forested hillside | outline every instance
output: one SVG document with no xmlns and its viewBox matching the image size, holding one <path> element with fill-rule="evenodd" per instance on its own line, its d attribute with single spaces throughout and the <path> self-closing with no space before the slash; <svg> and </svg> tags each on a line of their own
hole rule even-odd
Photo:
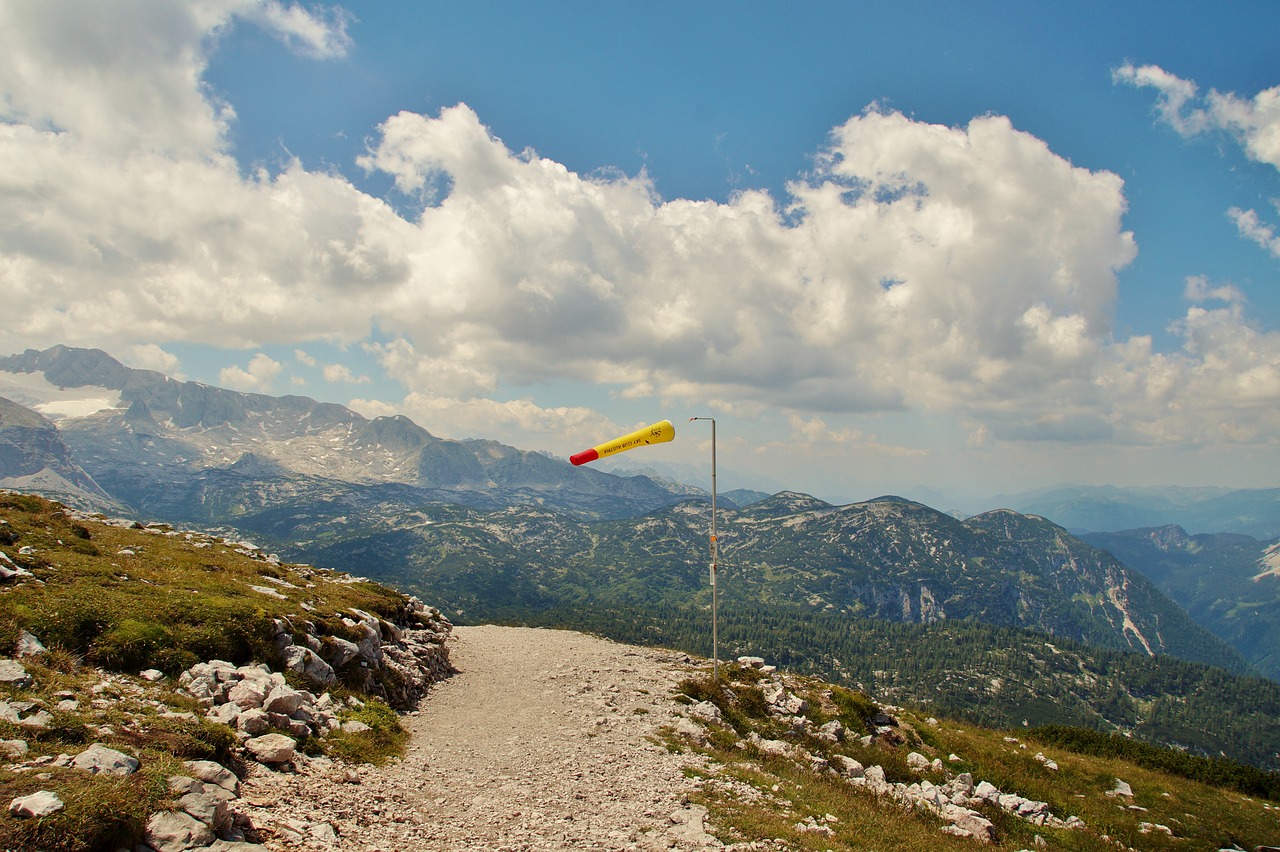
<svg viewBox="0 0 1280 852">
<path fill-rule="evenodd" d="M 721 659 L 757 654 L 793 670 L 809 673 L 868 692 L 882 700 L 923 706 L 936 712 L 996 727 L 1015 727 L 1061 724 L 1122 733 L 1148 742 L 1177 747 L 1206 756 L 1224 756 L 1269 769 L 1280 770 L 1280 684 L 1264 678 L 1234 676 L 1218 668 L 1178 660 L 1096 648 L 1023 629 L 994 627 L 969 621 L 916 625 L 809 612 L 793 606 L 726 606 L 717 618 Z M 570 627 L 637 644 L 652 644 L 711 655 L 711 622 L 709 608 L 664 606 L 653 609 L 569 607 L 533 613 L 516 608 L 483 616 L 503 623 Z"/>
</svg>

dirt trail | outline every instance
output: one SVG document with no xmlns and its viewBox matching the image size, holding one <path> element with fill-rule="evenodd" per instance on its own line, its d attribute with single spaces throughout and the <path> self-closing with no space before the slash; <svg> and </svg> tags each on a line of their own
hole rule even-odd
<svg viewBox="0 0 1280 852">
<path fill-rule="evenodd" d="M 702 827 L 703 810 L 682 803 L 693 784 L 681 770 L 697 758 L 672 754 L 649 738 L 661 727 L 677 721 L 671 688 L 690 672 L 682 654 L 626 646 L 572 632 L 487 626 L 455 629 L 450 656 L 460 674 L 434 687 L 416 714 L 405 719 L 413 735 L 406 758 L 385 767 L 352 769 L 324 760 L 302 761 L 297 775 L 258 774 L 246 782 L 246 799 L 258 802 L 254 823 L 275 826 L 277 836 L 267 844 L 274 849 L 440 850 L 697 849 L 720 846 Z"/>
</svg>

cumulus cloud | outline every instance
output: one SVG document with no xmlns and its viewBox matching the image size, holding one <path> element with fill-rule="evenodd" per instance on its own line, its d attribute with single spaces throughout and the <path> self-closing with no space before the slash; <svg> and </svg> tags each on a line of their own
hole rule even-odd
<svg viewBox="0 0 1280 852">
<path fill-rule="evenodd" d="M 1197 83 L 1176 76 L 1155 65 L 1137 66 L 1127 63 L 1113 71 L 1113 80 L 1135 86 L 1154 88 L 1158 93 L 1157 110 L 1161 118 L 1181 135 L 1190 136 L 1215 130 L 1227 131 L 1235 137 L 1251 159 L 1280 168 L 1280 86 L 1269 88 L 1250 98 L 1211 90 L 1201 97 Z"/>
<path fill-rule="evenodd" d="M 283 365 L 263 353 L 257 353 L 244 368 L 234 365 L 222 369 L 219 374 L 219 382 L 226 387 L 239 390 L 265 393 L 271 391 L 274 380 L 283 369 Z"/>
<path fill-rule="evenodd" d="M 1192 81 L 1182 79 L 1155 65 L 1136 66 L 1131 63 L 1126 63 L 1112 71 L 1113 82 L 1154 89 L 1158 92 L 1157 110 L 1161 118 L 1182 135 L 1193 135 L 1210 127 L 1211 119 L 1206 109 L 1187 105 L 1196 103 L 1199 87 Z"/>
<path fill-rule="evenodd" d="M 814 171 L 779 197 L 746 191 L 723 203 L 660 198 L 645 174 L 583 177 L 531 150 L 513 151 L 464 103 L 428 115 L 400 112 L 380 124 L 359 164 L 424 202 L 412 222 L 335 172 L 313 173 L 295 161 L 279 171 L 244 174 L 228 152 L 226 131 L 235 114 L 199 81 L 218 35 L 238 19 L 267 26 L 313 56 L 334 56 L 346 49 L 346 18 L 261 0 L 209 3 L 139 0 L 120 11 L 107 4 L 0 5 L 0 111 L 0 268 L 10 320 L 0 331 L 0 345 L 145 343 L 175 339 L 241 348 L 290 343 L 300 364 L 314 365 L 307 342 L 360 343 L 408 394 L 397 409 L 448 435 L 541 434 L 592 441 L 622 425 L 584 408 L 492 399 L 499 390 L 558 381 L 600 383 L 624 399 L 654 399 L 753 416 L 795 413 L 798 433 L 831 444 L 893 446 L 826 423 L 854 412 L 914 411 L 953 414 L 985 441 L 998 438 L 1147 442 L 1265 440 L 1280 433 L 1273 376 L 1278 339 L 1250 323 L 1238 298 L 1212 310 L 1199 303 L 1225 298 L 1206 283 L 1187 290 L 1192 306 L 1171 328 L 1183 347 L 1174 353 L 1153 352 L 1150 339 L 1112 337 L 1118 275 L 1138 250 L 1124 223 L 1124 186 L 1116 174 L 1076 167 L 1003 116 L 981 116 L 962 126 L 940 126 L 874 107 L 839 125 L 817 151 Z M 1156 86 L 1188 133 L 1208 121 L 1264 142 L 1268 104 L 1197 106 L 1195 85 L 1136 67 L 1129 82 Z M 262 354 L 221 374 L 229 387 L 266 390 L 283 366 Z M 364 379 L 330 364 L 333 382 Z M 355 400 L 368 413 L 385 403 Z"/>
<path fill-rule="evenodd" d="M 123 356 L 128 364 L 136 368 L 156 371 L 179 380 L 185 380 L 179 359 L 156 344 L 152 343 L 132 345 Z"/>
<path fill-rule="evenodd" d="M 1185 281 L 1184 296 L 1189 302 L 1200 303 L 1213 300 L 1231 303 L 1240 303 L 1246 300 L 1243 293 L 1234 285 L 1226 284 L 1214 287 L 1207 276 L 1189 276 Z"/>
<path fill-rule="evenodd" d="M 1273 256 L 1280 257 L 1280 238 L 1272 227 L 1262 223 L 1256 211 L 1233 207 L 1228 210 L 1228 215 L 1236 225 L 1241 235 L 1269 251 Z"/>
<path fill-rule="evenodd" d="M 1137 67 L 1128 63 L 1112 72 L 1114 80 L 1136 86 L 1154 88 L 1158 91 L 1157 109 L 1162 119 L 1184 137 L 1212 131 L 1224 131 L 1234 137 L 1250 159 L 1280 169 L 1280 85 L 1264 90 L 1251 98 L 1212 89 L 1202 97 L 1195 82 L 1182 79 L 1154 65 Z M 1273 228 L 1263 223 L 1257 211 L 1233 207 L 1227 212 L 1242 236 L 1258 244 L 1275 256 L 1280 257 L 1280 240 Z"/>
<path fill-rule="evenodd" d="M 321 59 L 331 59 L 345 56 L 353 43 L 346 29 L 353 19 L 351 13 L 339 7 L 308 10 L 296 3 L 287 6 L 274 0 L 265 2 L 240 2 L 240 6 L 244 17 L 280 37 L 290 48 L 303 55 Z"/>
<path fill-rule="evenodd" d="M 1118 270 L 1134 256 L 1133 238 L 1119 226 L 1125 206 L 1118 177 L 1073 167 L 1001 117 L 976 118 L 967 128 L 944 128 L 873 109 L 837 129 L 813 179 L 792 185 L 786 216 L 764 192 L 743 193 L 727 204 L 659 200 L 644 177 L 603 181 L 582 178 L 531 152 L 511 153 L 462 105 L 433 118 L 403 113 L 388 120 L 366 163 L 388 170 L 410 191 L 447 177 L 448 194 L 421 213 L 417 250 L 436 262 L 417 268 L 399 310 L 379 323 L 408 336 L 415 327 L 434 330 L 385 355 L 387 369 L 456 395 L 486 393 L 499 375 L 516 383 L 550 376 L 618 384 L 624 393 L 736 400 L 832 411 L 879 410 L 1007 394 L 1012 384 L 1040 381 L 1025 366 L 1028 347 L 1072 366 L 1081 346 L 1069 336 L 1106 337 Z M 1039 335 L 1027 317 L 1056 331 Z"/>
<path fill-rule="evenodd" d="M 272 22 L 301 33 L 306 13 L 298 7 L 245 0 L 211 3 L 146 0 L 125 4 L 50 2 L 0 5 L 0 152 L 0 267 L 13 317 L 7 336 L 49 342 L 167 340 L 195 337 L 207 342 L 244 348 L 269 340 L 358 340 L 368 332 L 368 320 L 333 305 L 355 289 L 370 295 L 407 276 L 406 247 L 396 244 L 408 227 L 382 202 L 359 193 L 345 179 L 307 171 L 295 163 L 276 176 L 260 171 L 246 178 L 226 151 L 226 130 L 234 114 L 201 84 L 208 44 L 238 16 Z M 312 36 L 331 26 L 315 18 Z"/>
<path fill-rule="evenodd" d="M 368 418 L 402 413 L 441 437 L 497 439 L 526 449 L 552 437 L 556 446 L 590 446 L 600 442 L 603 438 L 638 428 L 644 424 L 621 426 L 609 418 L 588 408 L 578 406 L 544 407 L 527 398 L 508 401 L 481 398 L 461 399 L 415 391 L 408 394 L 403 400 L 393 404 L 377 400 L 354 399 L 349 406 Z"/>
<path fill-rule="evenodd" d="M 929 451 L 884 443 L 875 436 L 853 428 L 831 428 L 822 418 L 793 415 L 787 417 L 792 433 L 787 442 L 773 442 L 759 448 L 758 452 L 772 452 L 782 447 L 793 449 L 798 446 L 808 452 L 843 446 L 884 456 L 904 458 L 909 457 L 928 457 Z"/>
<path fill-rule="evenodd" d="M 333 383 L 340 383 L 363 384 L 371 381 L 367 375 L 356 375 L 348 366 L 341 364 L 329 364 L 322 367 L 322 373 L 326 381 Z"/>
</svg>

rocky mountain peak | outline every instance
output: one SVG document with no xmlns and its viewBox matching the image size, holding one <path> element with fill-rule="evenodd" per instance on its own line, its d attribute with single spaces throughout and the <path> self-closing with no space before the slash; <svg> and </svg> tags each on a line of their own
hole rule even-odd
<svg viewBox="0 0 1280 852">
<path fill-rule="evenodd" d="M 391 452 L 406 453 L 420 449 L 424 446 L 439 440 L 426 430 L 404 415 L 380 416 L 366 423 L 356 434 L 354 444 L 359 447 L 378 447 Z"/>
</svg>

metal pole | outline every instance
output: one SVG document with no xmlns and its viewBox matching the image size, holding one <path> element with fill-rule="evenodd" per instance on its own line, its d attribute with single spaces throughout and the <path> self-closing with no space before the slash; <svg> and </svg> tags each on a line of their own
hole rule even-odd
<svg viewBox="0 0 1280 852">
<path fill-rule="evenodd" d="M 710 552 L 711 556 L 710 579 L 713 600 L 712 613 L 713 662 L 713 680 L 718 683 L 718 629 L 717 621 L 718 599 L 717 574 L 718 562 L 717 514 L 716 423 L 714 418 L 706 417 L 691 417 L 689 421 L 700 420 L 710 420 L 712 429 L 712 468 L 711 478 L 712 482 Z"/>
</svg>

